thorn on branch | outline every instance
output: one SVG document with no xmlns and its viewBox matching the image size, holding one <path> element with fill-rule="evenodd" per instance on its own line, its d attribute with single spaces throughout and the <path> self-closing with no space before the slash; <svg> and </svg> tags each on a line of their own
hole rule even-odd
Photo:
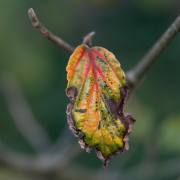
<svg viewBox="0 0 180 180">
<path fill-rule="evenodd" d="M 96 33 L 93 31 L 89 33 L 83 38 L 83 44 L 87 44 L 88 46 L 92 46 L 92 39 L 95 35 Z"/>
</svg>

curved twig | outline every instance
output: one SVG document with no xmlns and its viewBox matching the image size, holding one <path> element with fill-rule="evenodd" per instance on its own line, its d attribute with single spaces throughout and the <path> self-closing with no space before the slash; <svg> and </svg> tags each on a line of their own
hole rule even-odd
<svg viewBox="0 0 180 180">
<path fill-rule="evenodd" d="M 74 47 L 69 44 L 59 37 L 55 35 L 46 28 L 39 20 L 34 10 L 32 9 L 34 8 L 30 8 L 28 11 L 28 15 L 30 20 L 31 20 L 32 26 L 38 30 L 41 34 L 50 40 L 54 43 L 57 44 L 57 45 L 71 53 L 74 51 Z"/>
</svg>

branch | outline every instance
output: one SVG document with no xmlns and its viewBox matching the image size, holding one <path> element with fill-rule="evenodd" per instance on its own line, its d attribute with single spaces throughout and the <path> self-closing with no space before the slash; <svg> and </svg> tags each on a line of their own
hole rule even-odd
<svg viewBox="0 0 180 180">
<path fill-rule="evenodd" d="M 81 153 L 80 147 L 76 144 L 73 141 L 74 138 L 67 129 L 65 129 L 58 139 L 56 143 L 50 147 L 44 152 L 39 153 L 36 155 L 31 155 L 19 153 L 13 151 L 0 141 L 0 164 L 6 166 L 11 169 L 26 173 L 30 173 L 42 175 L 54 174 L 58 172 L 62 171 L 70 165 L 72 160 L 78 155 Z"/>
<path fill-rule="evenodd" d="M 127 80 L 129 85 L 131 89 L 135 88 L 138 84 L 143 78 L 152 65 L 157 59 L 163 51 L 172 41 L 178 33 L 180 30 L 180 14 L 176 19 L 163 35 L 160 38 L 155 44 L 149 51 L 139 62 L 133 69 L 127 72 Z"/>
<path fill-rule="evenodd" d="M 180 14 L 173 23 L 161 37 L 155 44 L 148 52 L 139 62 L 132 70 L 128 71 L 126 75 L 128 83 L 131 89 L 135 88 L 141 80 L 145 75 L 152 65 L 157 59 L 163 51 L 171 42 L 178 33 L 180 29 Z M 33 27 L 37 29 L 37 30 L 47 38 L 59 46 L 65 49 L 71 53 L 74 51 L 74 47 L 73 47 L 69 44 L 51 32 L 41 23 L 36 15 L 36 14 L 32 8 L 31 7 L 28 11 L 28 15 L 32 23 Z M 92 45 L 92 38 L 95 34 L 95 32 L 91 32 L 84 37 L 83 42 L 84 43 L 90 45 Z"/>
<path fill-rule="evenodd" d="M 38 30 L 41 34 L 62 48 L 63 48 L 69 52 L 72 53 L 74 51 L 74 47 L 69 44 L 59 37 L 55 35 L 46 28 L 39 20 L 35 12 L 31 7 L 28 11 L 28 15 L 30 20 L 31 20 L 32 26 Z"/>
<path fill-rule="evenodd" d="M 69 142 L 65 135 L 64 140 L 59 137 L 57 144 L 44 153 L 41 153 L 36 156 L 24 155 L 12 152 L 2 144 L 0 142 L 0 162 L 15 169 L 28 172 L 34 172 L 46 174 L 47 173 L 52 173 L 61 169 L 61 170 L 80 152 L 79 148 L 72 143 L 70 144 L 66 144 L 63 142 Z M 132 88 L 136 86 L 143 77 L 148 70 L 156 59 L 161 53 L 170 43 L 178 32 L 180 28 L 180 15 L 175 21 L 152 48 L 142 59 L 137 65 L 136 67 L 131 70 L 127 73 L 127 78 L 128 82 Z M 4 91 L 8 102 L 10 106 L 10 110 L 15 122 L 19 128 L 26 137 L 28 132 L 32 135 L 27 127 L 34 127 L 32 123 L 36 123 L 32 114 L 17 87 L 14 89 L 14 84 L 11 88 L 7 88 L 7 92 Z M 72 53 L 74 48 L 66 42 L 52 33 L 40 22 L 32 8 L 28 10 L 28 14 L 33 26 L 42 34 L 47 38 L 61 47 Z M 83 42 L 87 44 L 91 44 L 92 37 L 94 36 L 94 31 L 85 36 Z M 34 140 L 38 140 L 38 135 L 34 133 Z M 32 140 L 32 136 L 28 139 Z M 26 120 L 26 123 L 22 123 Z M 178 163 L 179 166 L 179 160 Z"/>
<path fill-rule="evenodd" d="M 58 147 L 59 148 L 55 150 L 57 151 L 51 151 L 46 153 L 42 153 L 38 155 L 34 156 L 35 155 L 28 155 L 20 153 L 13 152 L 3 144 L 0 141 L 0 163 L 15 170 L 20 171 L 20 172 L 41 174 L 43 175 L 48 174 L 55 173 L 62 170 L 69 165 L 69 164 L 75 156 L 79 154 L 80 150 L 78 146 L 73 143 Z"/>
<path fill-rule="evenodd" d="M 47 133 L 43 128 L 37 121 L 34 116 L 29 106 L 24 97 L 18 84 L 15 79 L 14 77 L 9 74 L 4 74 L 1 78 L 0 80 L 1 92 L 5 98 L 9 111 L 13 119 L 16 126 L 16 127 L 20 132 L 28 141 L 37 152 L 45 149 L 50 146 L 51 142 Z"/>
</svg>

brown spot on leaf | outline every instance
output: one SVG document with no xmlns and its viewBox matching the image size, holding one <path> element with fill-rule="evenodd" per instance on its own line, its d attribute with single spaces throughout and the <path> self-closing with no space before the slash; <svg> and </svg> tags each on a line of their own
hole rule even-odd
<svg viewBox="0 0 180 180">
<path fill-rule="evenodd" d="M 77 88 L 75 87 L 71 87 L 67 89 L 66 92 L 67 96 L 73 101 L 74 101 L 78 93 Z"/>
</svg>

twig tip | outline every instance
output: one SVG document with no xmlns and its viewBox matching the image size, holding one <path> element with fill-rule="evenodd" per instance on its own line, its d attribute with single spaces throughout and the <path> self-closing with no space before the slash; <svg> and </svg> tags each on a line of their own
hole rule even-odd
<svg viewBox="0 0 180 180">
<path fill-rule="evenodd" d="M 95 34 L 96 34 L 95 31 L 93 31 L 89 33 L 83 38 L 83 43 L 86 44 L 92 45 L 92 39 Z"/>
<path fill-rule="evenodd" d="M 33 8 L 29 8 L 28 11 L 29 18 L 30 16 L 34 16 L 35 13 Z"/>
</svg>

